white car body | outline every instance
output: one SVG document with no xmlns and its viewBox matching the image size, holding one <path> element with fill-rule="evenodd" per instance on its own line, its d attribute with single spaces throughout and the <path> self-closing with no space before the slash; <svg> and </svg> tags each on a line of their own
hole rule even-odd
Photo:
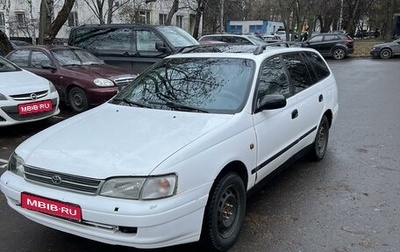
<svg viewBox="0 0 400 252">
<path fill-rule="evenodd" d="M 299 151 L 314 143 L 319 122 L 327 110 L 331 115 L 331 125 L 336 118 L 338 109 L 336 82 L 332 74 L 317 84 L 310 87 L 304 92 L 287 99 L 287 104 L 284 108 L 257 113 L 253 112 L 253 97 L 258 83 L 256 74 L 252 81 L 249 96 L 240 112 L 232 114 L 187 112 L 172 110 L 164 110 L 125 106 L 107 103 L 62 122 L 32 137 L 16 148 L 15 152 L 24 160 L 26 175 L 19 176 L 9 170 L 2 175 L 0 182 L 1 190 L 6 196 L 9 206 L 31 220 L 56 229 L 105 243 L 144 248 L 156 248 L 198 241 L 202 232 L 203 219 L 210 192 L 221 171 L 233 164 L 241 164 L 246 179 L 246 192 Z M 134 200 L 100 196 L 98 192 L 90 195 L 26 180 L 31 167 L 42 169 L 53 176 L 66 174 L 98 180 L 102 183 L 109 178 L 132 176 L 153 176 L 165 174 L 174 174 L 178 177 L 176 191 L 171 197 L 149 200 Z M 21 192 L 26 192 L 52 201 L 78 205 L 82 212 L 80 221 L 73 221 L 30 210 L 21 206 Z M 261 64 L 265 59 L 278 53 L 302 51 L 316 52 L 310 49 L 275 48 L 258 55 L 231 53 L 194 53 L 173 55 L 168 58 L 240 58 L 253 60 L 255 64 L 255 73 L 259 72 Z M 52 203 L 40 202 L 40 198 L 29 202 L 37 207 L 52 209 Z M 299 119 L 294 124 L 290 115 L 296 107 L 299 111 Z M 324 103 L 318 103 L 315 95 L 324 94 Z M 121 232 L 125 227 L 134 227 L 132 232 Z M 281 156 L 276 154 L 283 149 L 287 149 Z"/>
<path fill-rule="evenodd" d="M 41 77 L 20 68 L 3 58 L 0 58 L 1 67 L 0 70 L 0 126 L 5 126 L 42 120 L 57 115 L 60 111 L 58 106 L 59 104 L 59 96 L 52 83 Z"/>
</svg>

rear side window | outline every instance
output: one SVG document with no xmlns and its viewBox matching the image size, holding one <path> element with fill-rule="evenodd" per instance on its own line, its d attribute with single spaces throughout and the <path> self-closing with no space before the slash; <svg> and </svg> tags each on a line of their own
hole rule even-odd
<svg viewBox="0 0 400 252">
<path fill-rule="evenodd" d="M 37 68 L 42 68 L 42 64 L 47 65 L 53 66 L 53 65 L 50 59 L 45 53 L 38 51 L 32 51 L 31 62 L 32 67 Z"/>
<path fill-rule="evenodd" d="M 325 35 L 324 38 L 325 41 L 339 40 L 340 38 L 336 35 Z"/>
<path fill-rule="evenodd" d="M 312 85 L 313 83 L 307 67 L 301 55 L 296 53 L 297 54 L 291 53 L 293 54 L 284 54 L 283 57 L 285 63 L 291 80 L 292 85 L 294 89 L 294 93 L 298 93 L 303 90 Z"/>
<path fill-rule="evenodd" d="M 330 72 L 327 65 L 326 64 L 320 56 L 313 52 L 305 52 L 305 55 L 308 60 L 313 71 L 315 75 L 316 79 L 317 83 L 318 82 L 323 79 L 330 75 Z"/>
<path fill-rule="evenodd" d="M 106 50 L 129 51 L 132 49 L 132 34 L 131 29 L 127 28 L 87 28 L 85 29 L 79 29 L 75 30 L 73 41 L 69 41 L 72 45 L 90 50 Z"/>
</svg>

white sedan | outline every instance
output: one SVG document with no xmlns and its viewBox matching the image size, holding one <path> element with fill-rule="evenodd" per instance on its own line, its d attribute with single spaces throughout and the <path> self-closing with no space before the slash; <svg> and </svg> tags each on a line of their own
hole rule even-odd
<svg viewBox="0 0 400 252">
<path fill-rule="evenodd" d="M 30 122 L 41 120 L 57 115 L 60 112 L 59 107 L 59 96 L 53 84 L 49 81 L 41 77 L 20 68 L 4 58 L 0 57 L 0 126 L 4 126 Z"/>
</svg>

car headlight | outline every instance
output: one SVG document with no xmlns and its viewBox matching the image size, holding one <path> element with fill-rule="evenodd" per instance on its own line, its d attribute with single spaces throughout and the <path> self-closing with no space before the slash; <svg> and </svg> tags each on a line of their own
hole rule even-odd
<svg viewBox="0 0 400 252">
<path fill-rule="evenodd" d="M 114 86 L 114 82 L 108 79 L 102 78 L 96 78 L 94 81 L 94 83 L 98 86 L 106 87 L 107 86 Z"/>
<path fill-rule="evenodd" d="M 18 155 L 14 152 L 11 156 L 8 163 L 8 170 L 19 176 L 23 177 L 24 169 L 24 160 Z"/>
<path fill-rule="evenodd" d="M 50 80 L 49 82 L 49 88 L 51 93 L 56 92 L 57 92 L 57 91 L 54 85 Z"/>
<path fill-rule="evenodd" d="M 100 195 L 105 196 L 118 198 L 131 199 L 141 199 L 145 200 L 158 199 L 172 196 L 175 192 L 177 183 L 177 175 L 173 174 L 160 176 L 150 177 L 131 177 L 113 178 L 105 181 L 100 191 Z"/>
<path fill-rule="evenodd" d="M 0 93 L 0 100 L 7 100 L 6 96 Z"/>
</svg>

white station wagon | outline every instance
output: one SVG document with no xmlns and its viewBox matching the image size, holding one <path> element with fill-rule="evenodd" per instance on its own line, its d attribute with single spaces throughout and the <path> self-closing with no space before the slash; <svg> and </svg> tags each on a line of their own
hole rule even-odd
<svg viewBox="0 0 400 252">
<path fill-rule="evenodd" d="M 272 172 L 305 151 L 315 160 L 321 160 L 326 154 L 329 130 L 338 114 L 338 96 L 335 78 L 327 64 L 318 52 L 312 49 L 263 46 L 249 52 L 230 52 L 228 48 L 200 47 L 168 57 L 151 67 L 107 103 L 57 124 L 35 135 L 16 148 L 9 161 L 7 170 L 1 177 L 1 188 L 10 207 L 31 220 L 52 228 L 105 243 L 142 248 L 155 248 L 200 241 L 211 250 L 226 251 L 235 243 L 245 220 L 246 196 Z"/>
</svg>

